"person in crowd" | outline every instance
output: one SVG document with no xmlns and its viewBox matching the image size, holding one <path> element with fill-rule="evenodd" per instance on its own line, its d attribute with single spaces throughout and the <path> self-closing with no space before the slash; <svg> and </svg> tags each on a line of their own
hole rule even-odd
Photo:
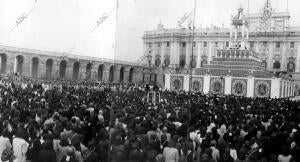
<svg viewBox="0 0 300 162">
<path fill-rule="evenodd" d="M 169 91 L 155 88 L 155 92 L 160 93 L 160 101 L 155 104 L 147 100 L 150 85 L 120 84 L 119 85 L 90 81 L 54 80 L 34 79 L 18 75 L 2 75 L 0 81 L 0 152 L 2 161 L 12 161 L 23 162 L 27 161 L 88 162 L 92 161 L 103 162 L 158 162 L 162 161 L 169 162 L 215 162 L 284 161 L 297 162 L 300 158 L 300 134 L 300 111 L 298 102 L 285 99 L 251 98 L 229 95 L 203 94 L 199 92 Z"/>
</svg>

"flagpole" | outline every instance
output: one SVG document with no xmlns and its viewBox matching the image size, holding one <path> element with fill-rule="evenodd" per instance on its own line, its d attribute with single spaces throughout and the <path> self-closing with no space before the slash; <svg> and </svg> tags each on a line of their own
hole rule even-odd
<svg viewBox="0 0 300 162">
<path fill-rule="evenodd" d="M 198 0 L 194 0 L 194 6 L 193 17 L 193 21 L 192 25 L 193 23 L 192 32 L 192 46 L 191 50 L 192 50 L 191 56 L 192 58 L 190 62 L 190 68 L 189 66 L 190 72 L 189 87 L 190 92 L 192 87 L 192 85 L 191 87 L 192 81 L 192 70 L 193 66 L 192 64 L 194 60 L 194 50 L 193 52 L 194 48 L 194 38 L 195 22 L 196 6 L 196 1 Z"/>
<path fill-rule="evenodd" d="M 117 24 L 118 20 L 118 14 L 119 4 L 119 0 L 116 0 L 116 17 L 115 32 L 115 39 L 114 43 L 115 41 L 114 46 L 114 53 L 116 57 L 117 50 L 116 46 L 117 42 L 117 36 L 118 22 Z M 115 62 L 115 59 L 113 59 L 114 61 L 112 62 Z"/>
</svg>

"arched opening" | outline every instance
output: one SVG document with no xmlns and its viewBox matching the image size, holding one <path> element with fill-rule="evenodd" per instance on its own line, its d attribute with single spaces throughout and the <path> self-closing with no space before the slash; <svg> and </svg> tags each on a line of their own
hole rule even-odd
<svg viewBox="0 0 300 162">
<path fill-rule="evenodd" d="M 21 75 L 23 71 L 23 67 L 24 57 L 22 55 L 18 55 L 17 57 L 16 55 L 16 63 L 15 61 L 16 64 L 15 68 L 15 72 L 19 74 L 20 75 Z"/>
<path fill-rule="evenodd" d="M 207 60 L 202 60 L 201 63 L 201 67 L 202 67 L 207 64 Z"/>
<path fill-rule="evenodd" d="M 273 64 L 273 68 L 276 69 L 280 69 L 280 65 L 281 65 L 279 61 L 277 59 Z"/>
<path fill-rule="evenodd" d="M 46 78 L 50 78 L 52 74 L 52 72 L 53 60 L 51 59 L 47 59 L 46 64 Z"/>
<path fill-rule="evenodd" d="M 129 82 L 131 83 L 133 81 L 134 73 L 134 68 L 131 68 L 129 72 Z"/>
<path fill-rule="evenodd" d="M 290 57 L 288 61 L 289 61 L 287 65 L 287 71 L 290 72 L 294 72 L 295 70 L 295 58 L 291 57 Z"/>
<path fill-rule="evenodd" d="M 67 63 L 66 60 L 62 60 L 60 63 L 59 73 L 59 77 L 61 78 L 65 78 L 66 72 Z"/>
<path fill-rule="evenodd" d="M 99 65 L 98 70 L 98 81 L 102 81 L 103 79 L 103 75 L 104 65 L 102 64 L 103 65 Z"/>
<path fill-rule="evenodd" d="M 73 80 L 77 80 L 79 76 L 80 64 L 79 62 L 75 62 L 73 65 L 73 75 L 72 76 Z"/>
<path fill-rule="evenodd" d="M 86 79 L 89 80 L 91 79 L 92 73 L 92 63 L 88 63 L 86 67 Z"/>
<path fill-rule="evenodd" d="M 263 60 L 261 63 L 262 66 L 266 69 L 267 69 L 267 64 L 266 60 Z"/>
<path fill-rule="evenodd" d="M 118 81 L 123 82 L 124 80 L 124 69 L 126 68 L 122 67 L 120 69 L 120 75 L 119 79 L 121 79 Z"/>
<path fill-rule="evenodd" d="M 33 57 L 32 60 L 32 68 L 31 73 L 32 71 L 32 76 L 33 78 L 37 78 L 38 76 L 38 69 L 39 61 L 38 57 Z"/>
<path fill-rule="evenodd" d="M 186 56 L 182 55 L 181 54 L 179 64 L 180 68 L 184 68 L 186 63 L 185 61 L 185 57 Z"/>
<path fill-rule="evenodd" d="M 7 59 L 7 55 L 3 53 L 1 55 L 0 53 L 1 63 L 1 71 L 0 72 L 1 74 L 6 73 Z"/>
<path fill-rule="evenodd" d="M 113 82 L 114 80 L 114 73 L 115 67 L 113 66 L 111 66 L 109 70 L 109 82 Z"/>
</svg>

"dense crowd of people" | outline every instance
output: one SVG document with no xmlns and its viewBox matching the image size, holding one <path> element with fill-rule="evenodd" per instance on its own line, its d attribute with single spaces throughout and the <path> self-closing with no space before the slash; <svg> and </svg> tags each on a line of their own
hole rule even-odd
<svg viewBox="0 0 300 162">
<path fill-rule="evenodd" d="M 35 162 L 256 162 L 260 161 L 281 162 L 295 162 L 300 161 L 300 145 L 299 141 L 300 113 L 297 102 L 286 99 L 250 98 L 225 95 L 206 95 L 196 92 L 175 92 L 158 90 L 152 95 L 160 94 L 155 104 L 149 101 L 149 88 L 141 85 L 115 85 L 93 82 L 58 81 L 52 80 L 36 80 L 26 77 L 2 75 L 0 81 L 0 103 L 1 107 L 0 116 L 0 158 L 0 162 L 24 162 L 28 161 Z"/>
</svg>

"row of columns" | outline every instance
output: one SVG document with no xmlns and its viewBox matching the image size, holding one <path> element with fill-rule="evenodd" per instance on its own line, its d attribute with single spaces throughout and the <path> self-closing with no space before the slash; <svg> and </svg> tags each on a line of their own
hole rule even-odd
<svg viewBox="0 0 300 162">
<path fill-rule="evenodd" d="M 294 82 L 286 81 L 281 81 L 280 84 L 281 85 L 280 88 L 281 88 L 280 93 L 281 91 L 280 95 L 282 98 L 287 97 L 294 96 L 295 94 L 295 84 Z"/>
</svg>

